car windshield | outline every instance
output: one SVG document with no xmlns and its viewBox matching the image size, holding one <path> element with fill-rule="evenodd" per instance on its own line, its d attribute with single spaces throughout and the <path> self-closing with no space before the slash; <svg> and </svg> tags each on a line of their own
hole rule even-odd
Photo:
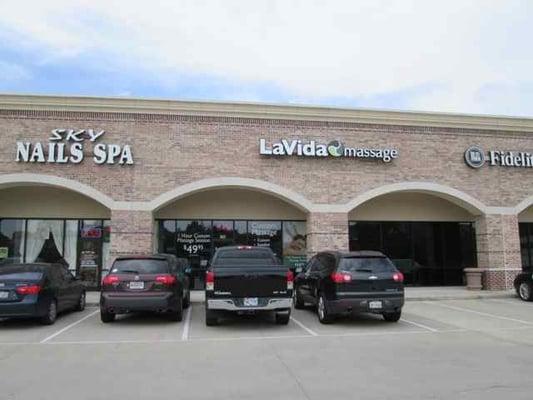
<svg viewBox="0 0 533 400">
<path fill-rule="evenodd" d="M 392 272 L 396 270 L 394 266 L 391 261 L 387 258 L 383 257 L 345 257 L 340 260 L 338 268 L 338 271 L 343 271 L 352 273 L 355 272 L 367 272 L 371 273 Z"/>
<path fill-rule="evenodd" d="M 144 258 L 142 259 L 119 259 L 115 261 L 111 270 L 111 273 L 121 273 L 144 274 L 149 274 L 168 273 L 169 270 L 167 261 L 163 259 L 154 259 Z"/>
<path fill-rule="evenodd" d="M 244 249 L 242 250 L 229 250 L 220 252 L 217 256 L 215 263 L 217 265 L 222 265 L 226 266 L 233 265 L 237 266 L 246 265 L 278 265 L 275 259 L 269 251 L 259 250 L 252 250 Z"/>
</svg>

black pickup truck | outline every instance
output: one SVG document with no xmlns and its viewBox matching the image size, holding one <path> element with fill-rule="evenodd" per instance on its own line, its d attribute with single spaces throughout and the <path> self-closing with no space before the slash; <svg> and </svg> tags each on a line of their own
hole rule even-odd
<svg viewBox="0 0 533 400">
<path fill-rule="evenodd" d="M 218 324 L 219 316 L 225 312 L 231 312 L 245 314 L 264 312 L 274 312 L 276 324 L 288 324 L 293 300 L 293 274 L 288 268 L 280 263 L 271 249 L 267 248 L 247 246 L 231 246 L 217 249 L 210 263 L 206 273 L 206 285 L 205 289 L 206 299 L 206 325 L 210 326 Z"/>
</svg>

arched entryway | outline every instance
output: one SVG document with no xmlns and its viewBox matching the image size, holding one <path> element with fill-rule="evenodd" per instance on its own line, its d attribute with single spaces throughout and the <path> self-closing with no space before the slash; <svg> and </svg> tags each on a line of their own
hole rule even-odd
<svg viewBox="0 0 533 400">
<path fill-rule="evenodd" d="M 371 193 L 361 196 L 358 201 L 354 201 L 355 207 L 349 211 L 349 242 L 350 250 L 379 250 L 389 256 L 405 276 L 407 284 L 420 286 L 464 285 L 464 268 L 477 266 L 475 224 L 477 217 L 483 213 L 484 205 L 467 195 L 456 190 L 441 185 L 418 183 L 405 183 L 376 189 Z"/>
<path fill-rule="evenodd" d="M 154 217 L 156 224 L 156 246 L 158 251 L 177 255 L 188 259 L 192 266 L 197 288 L 201 287 L 206 265 L 216 248 L 229 245 L 250 245 L 270 247 L 283 262 L 295 268 L 306 262 L 306 228 L 307 208 L 296 202 L 297 195 L 286 196 L 287 192 L 280 190 L 272 191 L 272 185 L 261 185 L 256 180 L 252 186 L 243 182 L 229 181 L 220 180 L 217 185 L 205 185 L 190 191 L 177 190 L 178 197 L 165 203 L 154 211 Z"/>
<path fill-rule="evenodd" d="M 85 190 L 82 184 L 77 186 L 72 181 L 46 176 L 35 176 L 18 177 L 21 180 L 8 179 L 4 176 L 0 178 L 0 262 L 5 263 L 36 262 L 56 262 L 63 263 L 89 287 L 98 287 L 102 270 L 109 255 L 110 246 L 109 231 L 111 212 L 109 208 L 100 202 L 105 196 L 98 200 L 80 192 Z"/>
</svg>

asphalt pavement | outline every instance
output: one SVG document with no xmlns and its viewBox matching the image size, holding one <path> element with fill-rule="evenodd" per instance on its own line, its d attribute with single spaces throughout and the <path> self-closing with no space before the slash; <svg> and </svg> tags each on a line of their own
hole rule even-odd
<svg viewBox="0 0 533 400">
<path fill-rule="evenodd" d="M 228 318 L 220 326 L 206 327 L 204 321 L 204 304 L 196 298 L 181 323 L 170 322 L 158 315 L 127 315 L 110 324 L 101 324 L 97 307 L 62 315 L 54 326 L 42 326 L 34 321 L 0 321 L 0 399 L 7 399 L 218 399 L 433 399 L 531 399 L 533 395 L 531 368 L 533 360 L 533 303 L 525 303 L 514 297 L 407 302 L 400 323 L 388 323 L 376 315 L 342 318 L 329 325 L 320 325 L 313 310 L 294 310 L 288 326 L 277 326 L 269 316 Z"/>
</svg>

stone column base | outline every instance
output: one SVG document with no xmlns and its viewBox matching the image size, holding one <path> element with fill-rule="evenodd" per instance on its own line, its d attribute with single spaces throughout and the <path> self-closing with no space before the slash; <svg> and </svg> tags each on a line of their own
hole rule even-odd
<svg viewBox="0 0 533 400">
<path fill-rule="evenodd" d="M 520 268 L 484 268 L 485 271 L 484 278 L 483 288 L 486 290 L 508 290 L 514 288 L 513 284 L 515 277 L 523 270 Z"/>
</svg>

